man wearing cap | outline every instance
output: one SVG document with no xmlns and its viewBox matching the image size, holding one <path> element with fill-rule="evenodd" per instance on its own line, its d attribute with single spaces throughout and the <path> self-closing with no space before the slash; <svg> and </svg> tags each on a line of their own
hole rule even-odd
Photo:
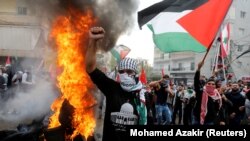
<svg viewBox="0 0 250 141">
<path fill-rule="evenodd" d="M 119 141 L 127 140 L 125 132 L 127 130 L 125 125 L 146 125 L 147 121 L 147 116 L 145 102 L 145 95 L 146 90 L 142 88 L 142 83 L 139 81 L 137 69 L 137 61 L 131 58 L 126 58 L 120 61 L 118 68 L 120 82 L 115 81 L 109 78 L 96 67 L 96 54 L 98 45 L 104 37 L 105 32 L 102 27 L 94 27 L 89 30 L 89 37 L 90 35 L 89 45 L 86 52 L 86 56 L 85 60 L 86 66 L 86 70 L 94 84 L 99 88 L 106 97 L 106 109 L 104 121 L 103 134 L 103 141 L 108 141 L 112 140 Z"/>
</svg>

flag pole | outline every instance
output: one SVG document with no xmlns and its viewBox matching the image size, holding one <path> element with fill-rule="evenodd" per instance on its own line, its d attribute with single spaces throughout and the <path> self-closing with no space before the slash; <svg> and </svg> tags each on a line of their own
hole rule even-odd
<svg viewBox="0 0 250 141">
<path fill-rule="evenodd" d="M 215 71 L 219 70 L 218 69 L 218 65 L 220 52 L 220 47 L 222 46 L 219 46 L 217 52 L 216 60 L 214 70 Z"/>
<path fill-rule="evenodd" d="M 226 74 L 225 67 L 226 67 L 224 62 L 224 58 L 222 56 L 223 69 L 224 78 L 225 80 L 224 79 L 226 85 L 227 82 Z"/>
<path fill-rule="evenodd" d="M 210 48 L 207 48 L 206 54 L 204 56 L 202 60 L 202 62 L 204 62 L 212 46 L 213 42 L 212 42 L 209 47 Z"/>
<path fill-rule="evenodd" d="M 218 41 L 220 40 L 217 35 L 210 44 L 208 48 L 207 49 L 206 53 L 203 58 L 202 61 L 203 62 L 204 62 L 209 52 L 212 47 L 213 44 L 215 40 Z"/>
<path fill-rule="evenodd" d="M 217 53 L 216 51 L 216 56 L 215 56 L 213 64 L 214 66 L 212 68 L 211 74 L 213 74 L 213 72 L 217 70 L 218 62 L 219 55 L 220 47 L 219 48 L 218 46 L 218 42 L 216 45 L 217 48 L 218 47 Z"/>
</svg>

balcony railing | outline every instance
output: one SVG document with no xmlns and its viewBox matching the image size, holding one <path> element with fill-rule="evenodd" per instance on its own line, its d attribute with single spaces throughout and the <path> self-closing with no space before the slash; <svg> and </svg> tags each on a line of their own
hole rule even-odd
<svg viewBox="0 0 250 141">
<path fill-rule="evenodd" d="M 171 68 L 170 71 L 175 72 L 193 72 L 194 70 L 194 68 L 188 67 L 184 67 L 180 68 Z"/>
<path fill-rule="evenodd" d="M 185 71 L 185 68 L 172 68 L 171 71 Z"/>
<path fill-rule="evenodd" d="M 0 14 L 0 20 L 1 18 L 0 23 L 2 25 L 21 25 L 25 26 L 25 25 L 29 26 L 33 25 L 34 26 L 40 25 L 41 23 L 42 17 L 37 16 L 21 15 L 12 15 Z"/>
</svg>

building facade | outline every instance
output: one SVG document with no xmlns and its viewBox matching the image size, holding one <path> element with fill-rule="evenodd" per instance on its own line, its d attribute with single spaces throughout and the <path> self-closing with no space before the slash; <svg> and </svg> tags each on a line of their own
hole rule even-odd
<svg viewBox="0 0 250 141">
<path fill-rule="evenodd" d="M 250 61 L 249 63 L 250 57 L 250 53 L 248 53 L 244 55 L 238 59 L 235 60 L 235 58 L 244 52 L 250 49 L 250 9 L 249 4 L 250 6 L 250 0 L 242 0 L 238 1 L 234 1 L 230 12 L 225 22 L 230 21 L 228 22 L 232 25 L 232 29 L 231 52 L 231 59 L 234 60 L 232 64 L 232 68 L 235 75 L 237 79 L 240 79 L 245 76 L 250 76 Z"/>
<path fill-rule="evenodd" d="M 47 13 L 44 9 L 44 7 L 40 6 L 33 1 L 27 0 L 0 0 L 0 61 L 0 65 L 5 65 L 6 58 L 9 57 L 11 58 L 11 62 L 16 66 L 16 65 L 20 66 L 20 64 L 16 64 L 17 62 L 21 63 L 21 67 L 26 67 L 31 65 L 35 67 L 41 63 L 43 59 L 46 62 L 50 62 L 47 60 L 52 60 L 53 58 L 50 51 L 48 43 L 48 37 L 50 29 L 50 25 L 49 18 Z M 49 68 L 44 62 L 44 67 Z M 43 56 L 47 56 L 46 58 Z"/>
<path fill-rule="evenodd" d="M 0 41 L 0 56 L 32 57 L 41 57 L 41 52 L 46 45 L 48 32 L 49 31 L 48 26 L 44 23 L 45 17 L 41 13 L 39 7 L 34 7 L 30 5 L 28 0 L 16 1 L 18 0 L 1 0 L 0 3 Z"/>
<path fill-rule="evenodd" d="M 172 78 L 174 79 L 175 83 L 182 83 L 180 82 L 189 83 L 193 83 L 193 78 L 195 71 L 195 53 L 191 52 L 187 52 L 171 53 L 170 54 L 161 52 L 158 48 L 155 48 L 154 56 L 154 60 L 153 75 L 156 77 L 160 78 L 163 74 L 167 74 Z"/>
</svg>

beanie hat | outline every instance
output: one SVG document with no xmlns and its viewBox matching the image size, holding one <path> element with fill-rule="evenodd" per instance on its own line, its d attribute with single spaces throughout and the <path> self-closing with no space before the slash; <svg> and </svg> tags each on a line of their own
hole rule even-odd
<svg viewBox="0 0 250 141">
<path fill-rule="evenodd" d="M 137 66 L 138 64 L 136 60 L 131 58 L 124 58 L 124 59 L 120 61 L 118 68 L 118 70 L 122 70 L 126 69 L 133 70 L 136 74 L 137 72 Z"/>
</svg>

